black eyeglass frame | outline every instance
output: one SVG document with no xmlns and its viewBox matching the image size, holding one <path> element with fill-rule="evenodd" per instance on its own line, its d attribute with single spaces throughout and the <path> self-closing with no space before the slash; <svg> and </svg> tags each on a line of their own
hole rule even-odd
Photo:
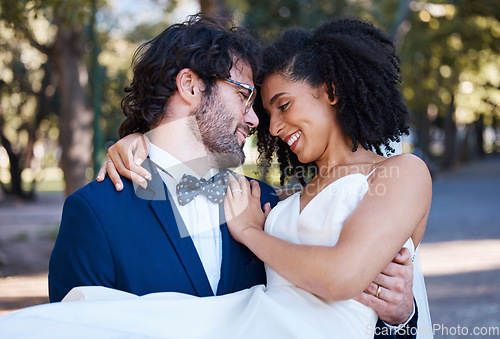
<svg viewBox="0 0 500 339">
<path fill-rule="evenodd" d="M 255 101 L 257 93 L 256 88 L 247 84 L 239 82 L 230 78 L 225 78 L 227 79 L 223 79 L 223 80 L 235 85 L 240 86 L 250 91 L 250 94 L 247 99 L 245 105 L 245 113 L 248 113 L 252 107 Z"/>
</svg>

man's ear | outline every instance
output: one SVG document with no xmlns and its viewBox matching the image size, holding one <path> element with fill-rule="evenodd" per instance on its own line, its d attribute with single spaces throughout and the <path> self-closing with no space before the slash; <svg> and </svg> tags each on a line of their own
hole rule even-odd
<svg viewBox="0 0 500 339">
<path fill-rule="evenodd" d="M 202 93 L 205 88 L 203 81 L 190 69 L 186 68 L 180 71 L 177 75 L 176 80 L 176 85 L 180 96 L 189 106 L 196 107 L 201 103 Z"/>
</svg>

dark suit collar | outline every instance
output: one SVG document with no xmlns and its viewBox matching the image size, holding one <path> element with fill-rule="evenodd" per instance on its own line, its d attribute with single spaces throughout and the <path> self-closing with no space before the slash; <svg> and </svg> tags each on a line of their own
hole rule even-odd
<svg viewBox="0 0 500 339">
<path fill-rule="evenodd" d="M 150 205 L 161 224 L 188 276 L 195 291 L 197 296 L 212 296 L 213 292 L 200 259 L 198 253 L 183 221 L 175 205 L 171 200 L 172 198 L 154 165 L 147 158 L 142 166 L 152 174 L 152 179 L 149 183 L 146 189 L 136 185 L 136 193 L 139 198 L 150 200 Z M 166 257 L 165 260 L 170 260 Z"/>
</svg>

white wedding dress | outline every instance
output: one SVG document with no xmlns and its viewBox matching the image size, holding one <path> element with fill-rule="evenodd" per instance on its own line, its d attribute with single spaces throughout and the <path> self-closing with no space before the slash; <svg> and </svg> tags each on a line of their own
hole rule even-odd
<svg viewBox="0 0 500 339">
<path fill-rule="evenodd" d="M 140 297 L 124 292 L 101 287 L 81 287 L 73 289 L 62 303 L 35 306 L 0 317 L 0 338 L 107 338 L 314 338 L 373 338 L 373 330 L 378 317 L 373 310 L 353 300 L 330 302 L 294 286 L 267 265 L 267 287 L 260 285 L 238 292 L 222 296 L 201 298 L 178 293 L 155 293 Z M 300 195 L 296 193 L 278 204 L 270 213 L 265 228 L 268 233 L 295 243 L 332 246 L 336 244 L 343 225 L 346 219 L 356 207 L 368 190 L 367 176 L 358 173 L 345 176 L 332 183 L 321 192 L 299 213 Z M 413 253 L 413 245 L 410 239 L 405 245 Z"/>
</svg>

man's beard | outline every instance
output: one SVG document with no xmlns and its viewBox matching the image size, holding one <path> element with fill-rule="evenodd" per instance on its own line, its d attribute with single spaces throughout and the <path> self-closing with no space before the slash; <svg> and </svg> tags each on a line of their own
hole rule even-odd
<svg viewBox="0 0 500 339">
<path fill-rule="evenodd" d="M 217 94 L 217 89 L 213 88 L 212 93 L 203 96 L 202 101 L 200 105 L 195 112 L 195 116 L 201 139 L 210 156 L 218 168 L 223 168 L 236 167 L 244 163 L 245 159 L 245 155 L 243 151 L 243 146 L 240 146 L 235 131 L 240 125 L 234 127 L 234 114 L 230 113 L 222 103 Z M 248 130 L 246 124 L 243 128 Z"/>
</svg>

